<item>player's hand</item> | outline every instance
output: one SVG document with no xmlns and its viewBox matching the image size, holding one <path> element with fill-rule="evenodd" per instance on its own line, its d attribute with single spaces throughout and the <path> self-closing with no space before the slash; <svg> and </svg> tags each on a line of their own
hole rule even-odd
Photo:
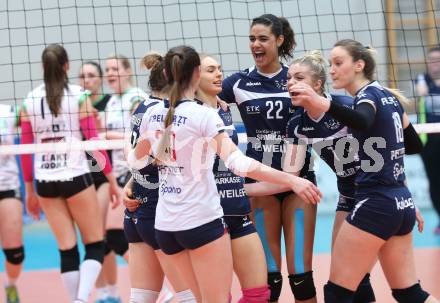
<svg viewBox="0 0 440 303">
<path fill-rule="evenodd" d="M 218 97 L 217 98 L 217 104 L 221 107 L 223 111 L 227 111 L 229 110 L 229 106 L 228 103 Z"/>
<path fill-rule="evenodd" d="M 302 82 L 289 86 L 288 89 L 292 101 L 292 105 L 297 106 L 303 107 L 307 109 L 322 112 L 327 112 L 330 106 L 330 101 L 325 98 L 321 96 L 309 85 L 305 83 Z"/>
<path fill-rule="evenodd" d="M 27 211 L 35 221 L 40 219 L 40 212 L 41 210 L 37 195 L 36 194 L 33 189 L 29 189 L 27 185 L 26 188 L 26 209 Z"/>
<path fill-rule="evenodd" d="M 417 225 L 419 233 L 422 233 L 424 228 L 424 220 L 422 215 L 418 207 L 416 207 L 416 217 Z"/>
<path fill-rule="evenodd" d="M 316 204 L 319 203 L 322 197 L 322 194 L 318 188 L 311 182 L 303 178 L 294 176 L 292 174 L 291 188 L 304 202 L 312 204 Z"/>
<path fill-rule="evenodd" d="M 125 207 L 131 212 L 135 211 L 138 208 L 139 204 L 140 204 L 138 200 L 133 198 L 132 183 L 132 179 L 130 179 L 125 186 L 123 190 L 123 202 Z"/>
<path fill-rule="evenodd" d="M 120 205 L 122 201 L 121 193 L 121 189 L 118 185 L 117 182 L 112 173 L 111 173 L 107 175 L 106 176 L 109 182 L 109 192 L 111 199 L 111 208 L 114 209 L 118 207 L 118 205 Z"/>
</svg>

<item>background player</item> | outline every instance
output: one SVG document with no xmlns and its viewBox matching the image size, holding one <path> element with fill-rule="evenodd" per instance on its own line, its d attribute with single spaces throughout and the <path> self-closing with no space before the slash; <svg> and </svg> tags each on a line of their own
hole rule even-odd
<svg viewBox="0 0 440 303">
<path fill-rule="evenodd" d="M 84 152 L 62 152 L 36 153 L 34 165 L 31 155 L 22 155 L 21 162 L 26 188 L 26 204 L 29 214 L 38 219 L 41 205 L 57 241 L 61 258 L 61 276 L 72 301 L 86 303 L 101 268 L 104 254 L 104 246 L 102 228 L 103 224 L 100 216 L 96 193 Z M 82 140 L 82 136 L 89 139 L 97 136 L 90 100 L 80 86 L 69 85 L 67 74 L 69 63 L 67 53 L 61 45 L 54 44 L 45 48 L 42 55 L 44 75 L 44 83 L 29 93 L 25 100 L 21 113 L 22 143 L 33 143 L 35 134 L 37 143 L 60 142 L 69 142 L 74 143 Z M 99 153 L 105 162 L 101 166 L 109 182 L 110 196 L 118 200 L 119 194 L 115 178 L 111 172 L 111 166 L 106 151 Z M 75 224 L 78 226 L 86 252 L 84 261 L 80 264 Z M 35 171 L 36 187 L 37 194 L 34 190 L 33 171 Z"/>
<path fill-rule="evenodd" d="M 266 14 L 253 19 L 250 29 L 249 40 L 249 45 L 255 62 L 255 66 L 232 75 L 223 81 L 223 89 L 219 97 L 229 103 L 236 103 L 245 126 L 248 139 L 246 155 L 272 167 L 281 170 L 282 164 L 282 156 L 285 149 L 284 140 L 287 123 L 294 111 L 287 89 L 287 73 L 288 67 L 280 63 L 280 57 L 284 59 L 292 58 L 292 51 L 296 44 L 293 31 L 286 19 L 269 14 Z M 280 296 L 282 284 L 281 265 L 281 229 L 283 228 L 287 251 L 286 252 L 290 286 L 297 301 L 316 302 L 316 293 L 311 270 L 312 255 L 316 215 L 316 207 L 312 205 L 307 205 L 291 192 L 291 191 L 260 197 L 254 197 L 250 198 L 253 211 L 253 218 L 264 247 L 268 269 L 268 283 L 271 289 L 271 302 L 276 302 Z M 306 175 L 309 179 L 314 181 L 314 174 L 306 169 L 300 176 Z M 247 178 L 246 183 L 256 182 Z M 308 283 L 300 282 L 304 280 Z"/>
<path fill-rule="evenodd" d="M 20 194 L 19 173 L 16 159 L 14 155 L 0 156 L 0 161 L 2 165 L 0 172 L 0 238 L 3 251 L 5 258 L 6 279 L 5 290 L 7 303 L 16 303 L 20 302 L 18 292 L 16 287 L 16 283 L 21 271 L 24 258 L 24 250 L 22 238 L 23 210 Z M 7 145 L 14 144 L 17 122 L 17 114 L 15 108 L 12 106 L 0 104 L 0 145 Z"/>
<path fill-rule="evenodd" d="M 332 260 L 329 280 L 324 289 L 325 303 L 352 302 L 355 290 L 366 273 L 370 271 L 378 258 L 396 301 L 403 303 L 439 302 L 422 289 L 417 278 L 415 269 L 412 242 L 412 231 L 416 218 L 415 207 L 410 193 L 405 184 L 403 157 L 405 153 L 420 152 L 422 145 L 399 100 L 406 101 L 405 97 L 380 85 L 373 77 L 375 69 L 375 61 L 370 50 L 357 41 L 347 39 L 337 42 L 332 50 L 330 74 L 333 81 L 333 87 L 337 89 L 346 89 L 350 95 L 355 96 L 353 109 L 338 104 L 320 96 L 299 83 L 288 88 L 290 93 L 294 94 L 293 103 L 324 112 L 328 112 L 336 119 L 352 129 L 354 138 L 358 140 L 361 165 L 355 180 L 357 185 L 355 195 L 356 205 L 343 223 L 336 237 L 332 252 Z"/>
<path fill-rule="evenodd" d="M 94 108 L 97 112 L 95 115 L 95 122 L 100 133 L 105 130 L 103 124 L 105 114 L 104 110 L 112 95 L 102 93 L 103 79 L 103 73 L 99 64 L 93 61 L 87 61 L 81 67 L 79 73 L 79 85 L 90 92 L 90 99 Z M 96 284 L 96 303 L 117 302 L 119 300 L 116 287 L 117 275 L 117 266 L 115 254 L 112 252 L 108 252 L 104 260 L 100 275 L 98 276 Z M 104 227 L 104 233 L 107 228 L 105 228 L 110 199 L 108 187 L 108 182 L 101 170 L 92 169 L 91 173 L 97 194 L 98 201 L 103 219 Z M 89 152 L 87 156 L 89 162 L 92 167 L 96 167 L 96 162 Z"/>
<path fill-rule="evenodd" d="M 440 47 L 434 47 L 429 50 L 427 56 L 427 72 L 418 76 L 416 86 L 416 91 L 419 98 L 418 102 L 419 123 L 436 123 L 440 122 Z M 440 177 L 439 173 L 440 169 L 439 155 L 440 151 L 440 135 L 435 134 L 421 134 L 425 145 L 421 154 L 429 184 L 430 195 L 434 208 L 437 213 L 439 222 L 434 230 L 435 233 L 440 235 Z"/>
</svg>

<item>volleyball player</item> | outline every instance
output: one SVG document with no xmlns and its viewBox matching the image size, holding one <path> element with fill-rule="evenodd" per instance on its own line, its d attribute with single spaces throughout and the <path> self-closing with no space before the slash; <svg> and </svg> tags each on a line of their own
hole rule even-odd
<svg viewBox="0 0 440 303">
<path fill-rule="evenodd" d="M 337 89 L 346 89 L 354 97 L 354 110 L 322 97 L 300 83 L 289 87 L 289 92 L 294 93 L 293 103 L 319 112 L 327 112 L 339 121 L 352 129 L 354 138 L 358 140 L 359 148 L 359 158 L 361 166 L 356 175 L 355 206 L 341 226 L 333 245 L 330 278 L 324 289 L 325 303 L 337 303 L 353 302 L 354 292 L 362 279 L 371 269 L 378 257 L 396 302 L 405 303 L 439 302 L 421 288 L 416 275 L 412 243 L 412 231 L 416 218 L 416 210 L 410 193 L 405 183 L 404 165 L 403 160 L 404 154 L 420 152 L 422 145 L 400 102 L 405 102 L 405 98 L 399 93 L 386 88 L 373 79 L 375 68 L 375 61 L 371 50 L 354 40 L 347 39 L 337 42 L 331 52 L 331 63 L 330 74 L 333 81 L 333 87 Z"/>
<path fill-rule="evenodd" d="M 285 145 L 283 141 L 287 124 L 294 110 L 287 90 L 287 67 L 280 62 L 280 57 L 286 59 L 291 58 L 293 49 L 296 45 L 292 28 L 286 19 L 269 14 L 266 14 L 253 19 L 250 29 L 249 40 L 249 45 L 255 62 L 255 66 L 232 75 L 223 81 L 223 89 L 219 96 L 223 100 L 229 103 L 236 103 L 245 126 L 248 138 L 247 155 L 272 167 L 280 170 L 282 166 L 282 156 L 285 150 Z M 290 286 L 297 301 L 316 302 L 316 293 L 311 269 L 316 213 L 316 206 L 307 204 L 289 191 L 273 195 L 251 198 L 254 220 L 265 251 L 268 268 L 268 281 L 271 291 L 270 302 L 276 302 L 280 295 L 282 287 L 281 262 L 281 229 L 283 228 L 286 245 L 286 252 Z M 314 179 L 314 173 L 306 170 L 300 176 L 307 176 L 310 180 Z M 246 183 L 255 182 L 247 178 Z M 296 287 L 300 285 L 305 287 Z"/>
<path fill-rule="evenodd" d="M 202 302 L 228 302 L 232 279 L 232 257 L 229 237 L 225 233 L 225 225 L 223 219 L 223 213 L 212 170 L 214 159 L 214 152 L 218 153 L 228 168 L 238 175 L 245 176 L 264 181 L 287 184 L 309 203 L 317 203 L 321 195 L 318 189 L 311 182 L 271 168 L 243 155 L 224 131 L 224 125 L 216 111 L 193 102 L 200 80 L 200 57 L 193 48 L 185 46 L 171 48 L 165 57 L 165 71 L 170 87 L 169 95 L 171 99 L 148 108 L 144 116 L 141 126 L 142 138 L 129 155 L 129 161 L 133 167 L 143 167 L 151 154 L 154 158 L 154 163 L 159 164 L 159 198 L 156 213 L 155 229 L 157 241 L 169 260 L 186 277 L 194 273 L 190 287 L 194 294 L 200 291 Z"/>
<path fill-rule="evenodd" d="M 214 165 L 214 175 L 220 197 L 221 205 L 223 209 L 225 222 L 227 226 L 231 239 L 232 254 L 234 271 L 239 279 L 243 294 L 242 299 L 238 302 L 268 302 L 270 293 L 267 283 L 267 267 L 263 247 L 255 228 L 249 215 L 251 211 L 250 204 L 243 186 L 244 180 L 229 170 L 225 168 L 224 164 L 217 155 Z M 222 70 L 220 65 L 213 57 L 206 55 L 201 55 L 201 69 L 200 84 L 195 97 L 200 100 L 217 111 L 224 124 L 227 133 L 235 144 L 238 145 L 238 139 L 237 132 L 232 121 L 232 116 L 229 108 L 223 109 L 218 105 L 217 94 L 222 90 L 221 86 L 223 78 Z"/>
<path fill-rule="evenodd" d="M 96 193 L 84 152 L 67 151 L 36 153 L 34 165 L 31 155 L 22 155 L 21 162 L 26 188 L 26 206 L 29 213 L 36 218 L 39 218 L 40 205 L 43 210 L 54 234 L 60 251 L 61 263 L 61 276 L 72 301 L 86 303 L 100 270 L 104 255 L 103 224 L 100 216 Z M 97 136 L 91 102 L 86 93 L 78 86 L 68 84 L 67 74 L 69 63 L 67 53 L 61 45 L 55 44 L 45 47 L 42 57 L 44 76 L 44 83 L 29 93 L 23 104 L 21 115 L 22 143 L 33 143 L 35 138 L 36 143 L 63 142 L 74 144 L 82 140 L 82 136 L 89 139 Z M 119 193 L 116 181 L 111 171 L 111 166 L 106 151 L 98 153 L 105 162 L 100 165 L 109 182 L 110 195 L 116 204 Z M 80 264 L 75 224 L 78 226 L 86 252 L 84 261 Z M 35 193 L 33 180 L 35 171 L 36 187 Z"/>
<path fill-rule="evenodd" d="M 355 177 L 360 164 L 356 150 L 353 146 L 351 131 L 344 125 L 327 113 L 323 114 L 307 107 L 298 109 L 288 123 L 287 130 L 288 149 L 286 154 L 284 171 L 291 169 L 295 173 L 295 166 L 299 168 L 304 161 L 304 151 L 310 143 L 316 152 L 329 166 L 336 173 L 339 196 L 333 228 L 332 244 L 343 221 L 353 209 L 355 205 L 354 195 L 355 191 Z M 288 71 L 288 88 L 298 83 L 313 90 L 318 94 L 334 102 L 350 108 L 353 106 L 353 99 L 348 96 L 329 94 L 325 91 L 326 75 L 326 62 L 319 51 L 312 51 L 293 61 Z M 353 302 L 362 303 L 375 302 L 375 296 L 369 278 L 369 274 L 367 274 L 358 288 Z M 260 183 L 247 185 L 246 191 L 255 194 L 257 189 L 252 189 L 252 186 L 264 186 L 267 188 L 261 188 L 258 194 L 268 190 L 269 184 Z"/>
<path fill-rule="evenodd" d="M 131 287 L 130 302 L 169 302 L 173 297 L 167 287 L 163 286 L 165 271 L 176 293 L 176 301 L 188 303 L 196 302 L 193 295 L 175 269 L 167 264 L 163 257 L 163 253 L 160 249 L 155 238 L 154 229 L 154 221 L 158 196 L 158 174 L 157 167 L 152 164 L 139 170 L 132 170 L 132 177 L 126 185 L 124 191 L 125 195 L 124 200 L 128 204 L 125 212 L 124 227 L 126 237 L 129 243 L 129 267 Z M 159 102 L 166 96 L 166 89 L 167 81 L 163 73 L 164 63 L 164 58 L 156 53 L 149 53 L 143 58 L 142 63 L 150 72 L 148 84 L 152 92 L 147 100 L 139 104 L 132 117 L 132 130 L 131 143 L 134 148 L 140 135 L 139 128 L 143 113 L 151 106 Z"/>
<path fill-rule="evenodd" d="M 23 212 L 22 203 L 20 195 L 19 172 L 15 156 L 11 155 L 0 156 L 2 167 L 0 174 L 0 238 L 5 260 L 6 281 L 5 285 L 6 303 L 16 303 L 20 302 L 16 284 L 22 269 L 22 264 L 25 258 L 22 237 L 22 216 Z M 17 122 L 17 116 L 16 111 L 12 105 L 0 104 L 0 145 L 7 145 L 14 144 L 14 139 Z"/>
<path fill-rule="evenodd" d="M 103 73 L 100 65 L 93 61 L 87 61 L 80 67 L 79 76 L 80 86 L 89 91 L 92 104 L 97 111 L 95 122 L 99 131 L 104 131 L 102 123 L 103 123 L 104 110 L 112 95 L 102 93 L 103 79 Z M 97 279 L 96 286 L 96 299 L 95 303 L 104 303 L 107 301 L 113 301 L 118 302 L 117 290 L 115 285 L 117 280 L 117 265 L 114 253 L 107 249 L 108 253 L 105 258 L 100 274 Z M 103 218 L 104 226 L 104 231 L 106 230 L 107 212 L 110 203 L 110 199 L 107 180 L 100 169 L 91 169 L 92 178 L 96 189 L 98 201 Z M 87 152 L 87 157 L 89 162 L 92 167 L 96 167 L 96 160 Z M 124 243 L 124 238 L 121 242 Z"/>
</svg>

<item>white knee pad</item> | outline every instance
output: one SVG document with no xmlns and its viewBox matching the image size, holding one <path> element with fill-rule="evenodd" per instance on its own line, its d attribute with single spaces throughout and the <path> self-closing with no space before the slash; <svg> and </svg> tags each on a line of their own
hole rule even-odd
<svg viewBox="0 0 440 303">
<path fill-rule="evenodd" d="M 131 288 L 130 295 L 130 303 L 154 303 L 156 302 L 159 295 L 159 292 L 150 290 L 135 288 Z"/>
<path fill-rule="evenodd" d="M 188 290 L 181 291 L 176 293 L 176 298 L 179 303 L 195 303 L 197 302 L 196 299 L 190 289 L 186 289 Z"/>
</svg>

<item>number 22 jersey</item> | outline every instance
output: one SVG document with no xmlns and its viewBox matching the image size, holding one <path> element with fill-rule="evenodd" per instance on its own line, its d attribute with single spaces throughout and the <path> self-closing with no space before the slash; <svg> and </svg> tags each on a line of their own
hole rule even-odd
<svg viewBox="0 0 440 303">
<path fill-rule="evenodd" d="M 255 67 L 250 68 L 227 77 L 223 82 L 222 86 L 223 90 L 219 95 L 219 98 L 229 103 L 236 103 L 245 126 L 248 139 L 248 142 L 246 154 L 250 157 L 274 168 L 280 170 L 282 166 L 282 155 L 285 150 L 284 140 L 286 133 L 286 126 L 294 110 L 287 88 L 287 75 L 288 67 L 283 64 L 279 73 L 269 78 L 259 73 Z"/>
</svg>

